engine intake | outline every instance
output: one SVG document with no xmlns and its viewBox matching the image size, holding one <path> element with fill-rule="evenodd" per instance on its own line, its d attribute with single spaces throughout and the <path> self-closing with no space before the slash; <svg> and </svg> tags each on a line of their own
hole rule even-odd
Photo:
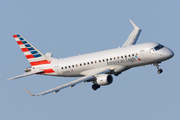
<svg viewBox="0 0 180 120">
<path fill-rule="evenodd" d="M 99 86 L 103 86 L 111 84 L 113 81 L 113 77 L 112 76 L 107 74 L 102 74 L 104 75 L 97 76 L 96 79 L 96 84 L 101 85 Z"/>
</svg>

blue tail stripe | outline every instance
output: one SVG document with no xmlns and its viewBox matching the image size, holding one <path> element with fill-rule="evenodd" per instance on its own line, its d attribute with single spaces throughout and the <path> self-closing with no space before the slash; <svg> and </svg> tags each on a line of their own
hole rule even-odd
<svg viewBox="0 0 180 120">
<path fill-rule="evenodd" d="M 19 38 L 21 40 L 25 40 L 23 38 Z"/>
<path fill-rule="evenodd" d="M 35 51 L 31 51 L 30 50 L 31 54 L 35 54 L 39 52 Z"/>
<path fill-rule="evenodd" d="M 23 45 L 24 44 L 28 43 L 26 41 L 22 41 Z"/>
<path fill-rule="evenodd" d="M 34 54 L 36 55 L 32 55 L 36 58 L 37 57 L 41 57 L 43 55 L 38 54 Z"/>
<path fill-rule="evenodd" d="M 27 47 L 31 47 L 31 45 L 29 44 L 24 45 Z"/>
<path fill-rule="evenodd" d="M 31 47 L 32 48 L 27 48 L 29 51 L 34 50 L 35 50 L 35 49 Z"/>
</svg>

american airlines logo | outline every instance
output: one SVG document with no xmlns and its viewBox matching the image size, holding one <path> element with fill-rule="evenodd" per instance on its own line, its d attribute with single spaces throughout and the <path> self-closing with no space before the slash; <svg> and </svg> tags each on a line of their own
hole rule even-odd
<svg viewBox="0 0 180 120">
<path fill-rule="evenodd" d="M 139 60 L 142 60 L 138 58 L 137 56 L 136 57 L 130 57 L 130 58 L 125 57 L 124 59 L 121 59 L 121 60 L 115 60 L 115 61 L 107 61 L 107 65 L 115 65 L 120 63 L 125 63 L 125 62 L 134 62 L 134 61 L 137 61 L 137 59 Z M 137 58 L 137 59 L 136 59 Z"/>
</svg>

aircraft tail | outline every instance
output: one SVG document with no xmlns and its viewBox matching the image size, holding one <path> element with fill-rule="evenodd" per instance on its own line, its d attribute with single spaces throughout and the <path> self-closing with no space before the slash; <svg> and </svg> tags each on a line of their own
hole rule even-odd
<svg viewBox="0 0 180 120">
<path fill-rule="evenodd" d="M 17 43 L 21 49 L 24 54 L 31 65 L 32 66 L 42 65 L 46 64 L 50 64 L 51 62 L 51 60 L 42 53 L 30 43 L 20 35 L 18 33 L 17 35 L 13 35 L 13 36 L 15 39 Z"/>
</svg>

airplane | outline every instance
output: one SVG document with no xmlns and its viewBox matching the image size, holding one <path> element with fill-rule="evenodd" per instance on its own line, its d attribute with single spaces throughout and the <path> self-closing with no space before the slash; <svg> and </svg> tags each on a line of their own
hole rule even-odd
<svg viewBox="0 0 180 120">
<path fill-rule="evenodd" d="M 173 51 L 166 47 L 161 44 L 152 42 L 148 43 L 136 44 L 138 38 L 142 30 L 138 27 L 130 19 L 130 21 L 134 28 L 121 48 L 120 47 L 113 49 L 81 55 L 66 58 L 62 58 L 58 59 L 52 57 L 52 53 L 46 53 L 45 55 L 41 52 L 24 38 L 18 34 L 13 36 L 27 59 L 32 67 L 24 69 L 25 73 L 8 79 L 11 80 L 35 74 L 55 76 L 64 77 L 81 77 L 70 82 L 51 89 L 34 95 L 26 89 L 25 90 L 32 96 L 36 96 L 45 95 L 53 92 L 56 93 L 65 88 L 69 87 L 71 88 L 80 83 L 91 82 L 93 83 L 92 88 L 93 90 L 97 90 L 102 86 L 110 85 L 113 81 L 112 75 L 117 76 L 123 72 L 131 68 L 141 66 L 152 64 L 157 67 L 157 72 L 160 74 L 164 71 L 158 67 L 160 63 L 173 57 L 174 55 Z"/>
</svg>

